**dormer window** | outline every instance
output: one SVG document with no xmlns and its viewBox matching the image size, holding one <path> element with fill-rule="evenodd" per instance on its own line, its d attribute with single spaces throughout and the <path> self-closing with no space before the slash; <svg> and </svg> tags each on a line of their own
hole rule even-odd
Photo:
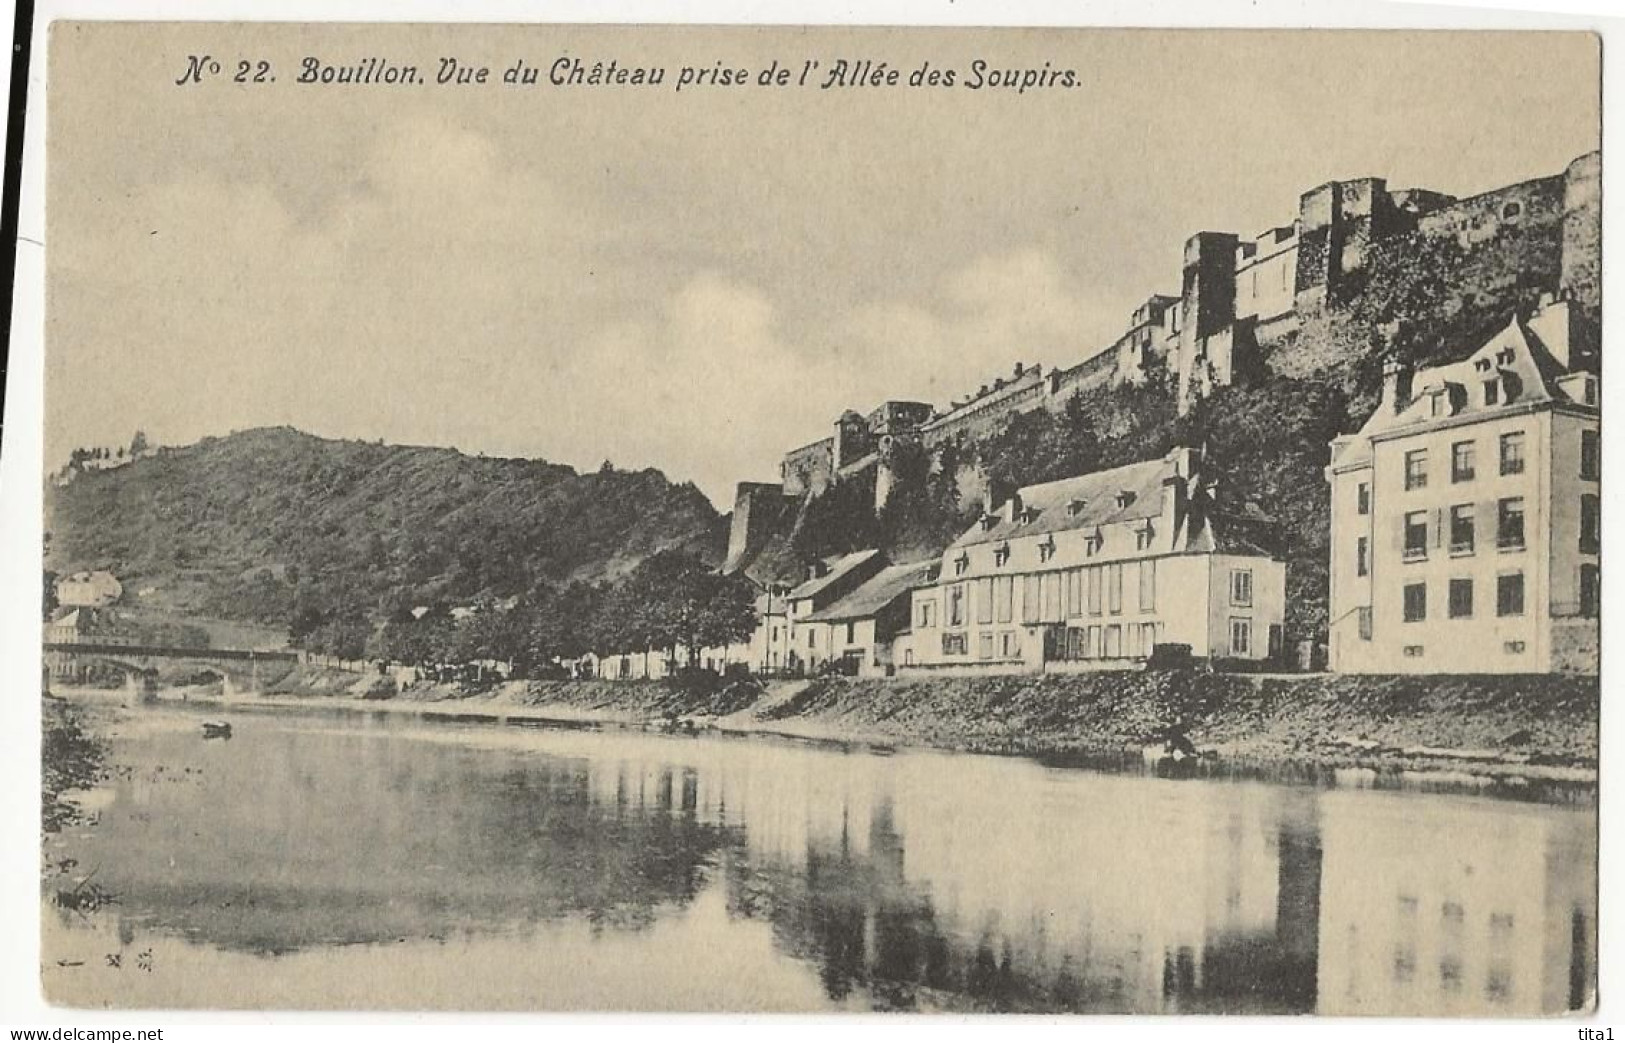
<svg viewBox="0 0 1625 1043">
<path fill-rule="evenodd" d="M 1037 508 L 1031 507 L 1027 507 L 1020 512 L 1017 516 L 1018 523 L 1025 525 L 1033 523 L 1038 519 L 1040 512 Z"/>
<path fill-rule="evenodd" d="M 1489 358 L 1480 358 L 1475 361 L 1474 366 L 1477 371 L 1482 372 L 1487 372 L 1493 367 Z"/>
<path fill-rule="evenodd" d="M 1483 382 L 1483 393 L 1485 406 L 1493 406 L 1499 404 L 1500 398 L 1500 383 L 1498 379 L 1490 379 Z"/>
<path fill-rule="evenodd" d="M 994 563 L 996 567 L 1002 567 L 1008 563 L 1011 553 L 1008 540 L 999 544 L 994 551 Z"/>
<path fill-rule="evenodd" d="M 1434 388 L 1430 388 L 1427 393 L 1430 398 L 1430 407 L 1431 415 L 1436 418 L 1452 416 L 1459 412 L 1466 401 L 1466 388 L 1463 384 L 1447 381 Z"/>
<path fill-rule="evenodd" d="M 1115 500 L 1117 508 L 1121 510 L 1126 508 L 1134 503 L 1137 495 L 1132 491 L 1128 490 L 1123 490 L 1118 493 Z"/>
<path fill-rule="evenodd" d="M 1056 550 L 1056 544 L 1053 534 L 1048 534 L 1038 547 L 1040 562 L 1046 562 L 1050 560 L 1054 557 Z"/>
<path fill-rule="evenodd" d="M 954 561 L 954 569 L 956 575 L 962 575 L 968 570 L 969 564 L 969 560 L 968 553 L 962 552 Z"/>
<path fill-rule="evenodd" d="M 1076 517 L 1082 514 L 1087 505 L 1087 501 L 1083 499 L 1075 499 L 1070 501 L 1067 508 L 1069 516 Z"/>
<path fill-rule="evenodd" d="M 1496 353 L 1496 360 L 1499 365 L 1510 365 L 1515 359 L 1515 350 L 1509 346 Z"/>
<path fill-rule="evenodd" d="M 1149 521 L 1136 531 L 1136 545 L 1138 550 L 1147 550 L 1151 548 L 1155 537 L 1155 528 Z"/>
<path fill-rule="evenodd" d="M 1099 553 L 1103 548 L 1104 541 L 1102 532 L 1098 528 L 1092 533 L 1085 538 L 1085 549 L 1086 555 L 1092 557 Z"/>
<path fill-rule="evenodd" d="M 999 516 L 995 514 L 986 514 L 980 520 L 981 526 L 984 532 L 992 530 L 999 523 Z"/>
</svg>

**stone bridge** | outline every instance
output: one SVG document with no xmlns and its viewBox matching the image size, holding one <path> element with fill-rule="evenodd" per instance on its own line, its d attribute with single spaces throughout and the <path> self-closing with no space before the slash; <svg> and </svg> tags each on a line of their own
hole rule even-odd
<svg viewBox="0 0 1625 1043">
<path fill-rule="evenodd" d="M 172 678 L 210 673 L 219 677 L 224 687 L 236 692 L 256 692 L 286 676 L 299 662 L 300 654 L 292 651 L 270 651 L 243 649 L 167 647 L 91 641 L 87 642 L 44 642 L 45 670 L 50 680 L 65 682 L 83 681 L 99 668 L 112 668 L 125 676 L 126 685 L 147 695 L 156 691 L 162 677 Z"/>
</svg>

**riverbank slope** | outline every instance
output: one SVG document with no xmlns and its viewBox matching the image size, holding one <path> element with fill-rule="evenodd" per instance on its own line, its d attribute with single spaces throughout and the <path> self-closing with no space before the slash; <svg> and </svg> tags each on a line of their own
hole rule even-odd
<svg viewBox="0 0 1625 1043">
<path fill-rule="evenodd" d="M 1172 672 L 1116 672 L 1073 675 L 908 679 L 828 678 L 693 686 L 665 681 L 515 681 L 479 690 L 424 684 L 393 694 L 374 683 L 334 677 L 303 685 L 294 677 L 280 697 L 319 691 L 348 700 L 366 693 L 368 706 L 428 713 L 773 733 L 806 738 L 1008 754 L 1120 756 L 1158 748 L 1172 729 L 1208 756 L 1229 760 L 1394 770 L 1449 770 L 1504 777 L 1518 775 L 1584 783 L 1595 781 L 1598 751 L 1598 687 L 1596 679 L 1549 676 L 1360 677 L 1343 675 L 1257 676 Z"/>
</svg>

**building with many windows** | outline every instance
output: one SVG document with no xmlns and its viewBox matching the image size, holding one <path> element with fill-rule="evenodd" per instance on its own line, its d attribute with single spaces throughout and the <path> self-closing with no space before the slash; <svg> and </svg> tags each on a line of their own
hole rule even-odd
<svg viewBox="0 0 1625 1043">
<path fill-rule="evenodd" d="M 842 673 L 864 676 L 883 676 L 893 672 L 893 652 L 898 636 L 909 630 L 912 590 L 931 581 L 939 566 L 935 560 L 885 567 L 849 594 L 825 608 L 801 617 L 797 622 L 807 663 L 820 667 L 830 664 Z"/>
<path fill-rule="evenodd" d="M 874 577 L 890 564 L 883 551 L 869 549 L 815 563 L 808 578 L 785 596 L 789 644 L 785 652 L 785 669 L 791 673 L 814 673 L 841 657 L 832 646 L 830 620 L 812 618 L 845 598 Z"/>
<path fill-rule="evenodd" d="M 1597 671 L 1600 519 L 1599 390 L 1594 357 L 1571 357 L 1570 302 L 1549 300 L 1527 320 L 1515 318 L 1466 360 L 1421 371 L 1412 377 L 1390 364 L 1379 407 L 1358 434 L 1335 439 L 1328 473 L 1332 503 L 1329 633 L 1331 667 L 1345 672 L 1585 672 Z"/>
<path fill-rule="evenodd" d="M 1225 516 L 1216 509 L 1212 484 L 1199 474 L 1200 458 L 1192 449 L 1177 449 L 1166 457 L 1022 489 L 994 510 L 990 501 L 984 517 L 944 552 L 937 580 L 913 591 L 911 630 L 899 640 L 894 656 L 898 668 L 958 672 L 1057 672 L 1133 666 L 1143 662 L 1161 644 L 1185 645 L 1198 658 L 1260 661 L 1281 654 L 1286 568 L 1265 549 L 1270 529 L 1266 519 Z"/>
</svg>

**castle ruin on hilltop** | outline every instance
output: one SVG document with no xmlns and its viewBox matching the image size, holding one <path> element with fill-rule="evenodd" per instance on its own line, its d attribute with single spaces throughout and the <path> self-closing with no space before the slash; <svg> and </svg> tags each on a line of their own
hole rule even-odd
<svg viewBox="0 0 1625 1043">
<path fill-rule="evenodd" d="M 1214 388 L 1230 384 L 1243 369 L 1264 369 L 1285 376 L 1308 376 L 1336 365 L 1344 348 L 1323 333 L 1346 318 L 1368 288 L 1415 279 L 1417 258 L 1439 245 L 1460 253 L 1477 302 L 1491 305 L 1525 289 L 1560 294 L 1594 315 L 1600 307 L 1601 156 L 1593 151 L 1574 159 L 1562 173 L 1505 186 L 1464 199 L 1425 189 L 1390 190 L 1384 179 L 1371 177 L 1329 182 L 1300 195 L 1295 221 L 1249 236 L 1202 230 L 1185 241 L 1179 295 L 1153 294 L 1132 312 L 1126 330 L 1115 342 L 1066 369 L 1016 363 L 1012 373 L 941 409 L 922 402 L 886 401 L 865 416 L 849 409 L 835 420 L 831 435 L 785 453 L 777 483 L 745 482 L 738 485 L 725 570 L 746 569 L 772 538 L 789 533 L 803 504 L 843 481 L 873 478 L 875 510 L 885 506 L 894 480 L 887 463 L 888 449 L 901 440 L 935 451 L 949 441 L 973 442 L 998 432 L 1012 416 L 1041 409 L 1059 412 L 1075 394 L 1114 386 L 1141 385 L 1160 372 L 1175 391 L 1180 413 Z"/>
</svg>

